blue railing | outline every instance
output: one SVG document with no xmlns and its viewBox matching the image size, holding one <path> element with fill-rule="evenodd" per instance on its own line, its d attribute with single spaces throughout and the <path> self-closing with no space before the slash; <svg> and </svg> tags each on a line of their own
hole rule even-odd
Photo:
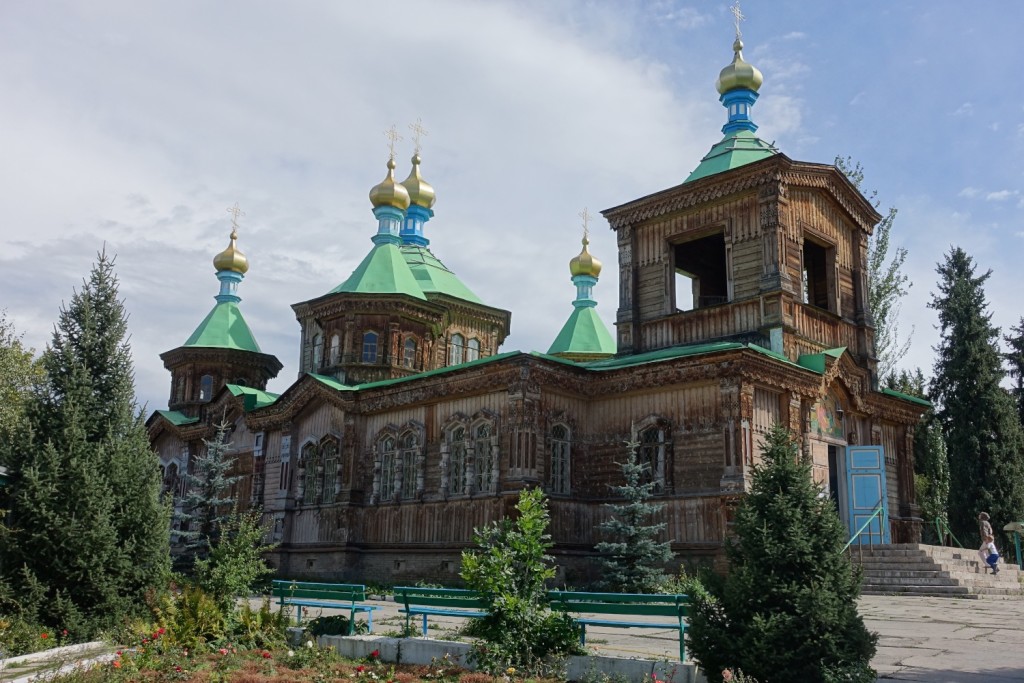
<svg viewBox="0 0 1024 683">
<path fill-rule="evenodd" d="M 883 510 L 883 502 L 881 498 L 871 514 L 854 534 L 842 549 L 844 553 L 856 539 L 860 536 L 876 517 L 879 519 L 879 537 L 883 538 L 884 534 L 881 528 L 883 521 L 881 517 Z M 870 533 L 868 537 L 874 539 Z"/>
<path fill-rule="evenodd" d="M 941 545 L 946 545 L 945 540 L 947 534 L 960 548 L 965 549 L 962 544 L 955 536 L 944 519 L 941 517 L 936 517 L 934 522 L 937 536 Z"/>
</svg>

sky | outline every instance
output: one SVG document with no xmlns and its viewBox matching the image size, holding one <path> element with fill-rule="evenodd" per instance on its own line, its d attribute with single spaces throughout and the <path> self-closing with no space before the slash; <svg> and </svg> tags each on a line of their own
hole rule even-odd
<svg viewBox="0 0 1024 683">
<path fill-rule="evenodd" d="M 45 349 L 61 307 L 81 285 L 101 248 L 113 254 L 129 321 L 139 401 L 150 411 L 166 407 L 171 380 L 158 355 L 181 345 L 213 306 L 218 287 L 211 258 L 227 246 L 233 203 L 242 208 L 238 243 L 251 265 L 240 290 L 242 311 L 262 348 L 285 364 L 267 389 L 281 393 L 297 378 L 299 329 L 290 305 L 320 296 L 344 281 L 368 251 L 377 226 L 366 193 L 384 177 L 388 152 L 384 129 L 398 126 L 397 175 L 406 177 L 413 148 L 409 124 L 420 119 L 429 133 L 422 141 L 422 172 L 439 197 L 426 230 L 434 253 L 488 304 L 512 311 L 511 333 L 502 350 L 546 351 L 573 308 L 568 260 L 580 251 L 582 208 L 593 213 L 681 183 L 721 134 L 725 116 L 713 85 L 719 71 L 732 60 L 733 19 L 727 2 L 552 0 L 389 2 L 224 0 L 220 1 L 0 1 L 0 306 L 30 347 Z M 1005 331 L 1022 318 L 1020 271 L 1024 258 L 1024 91 L 1021 87 L 1023 4 L 1015 1 L 749 0 L 743 3 L 744 56 L 765 74 L 753 115 L 761 136 L 794 160 L 830 164 L 838 154 L 859 161 L 882 209 L 898 207 L 892 245 L 906 248 L 911 289 L 901 308 L 900 332 L 913 335 L 903 366 L 931 371 L 937 339 L 935 311 L 927 307 L 937 283 L 935 268 L 952 246 L 963 247 L 991 277 L 985 286 L 993 322 Z M 600 216 L 591 221 L 591 252 L 607 266 L 594 292 L 601 318 L 613 329 L 618 292 L 615 235 Z"/>
</svg>

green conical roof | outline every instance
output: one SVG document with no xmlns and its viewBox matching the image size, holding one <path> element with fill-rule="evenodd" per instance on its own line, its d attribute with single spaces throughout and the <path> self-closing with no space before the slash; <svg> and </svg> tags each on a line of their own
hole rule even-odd
<svg viewBox="0 0 1024 683">
<path fill-rule="evenodd" d="M 222 301 L 217 303 L 184 344 L 183 347 L 208 347 L 234 349 L 262 353 L 236 302 L 232 301 Z"/>
<path fill-rule="evenodd" d="M 698 166 L 687 178 L 684 182 L 688 182 L 729 170 L 767 158 L 779 153 L 775 146 L 760 139 L 750 130 L 740 130 L 728 134 L 705 155 Z"/>
<path fill-rule="evenodd" d="M 424 293 L 398 246 L 388 241 L 374 246 L 348 279 L 334 289 L 329 293 L 394 294 L 404 294 L 420 299 L 426 300 Z"/>
<path fill-rule="evenodd" d="M 426 293 L 442 293 L 456 298 L 474 303 L 484 303 L 426 247 L 417 245 L 405 244 L 401 248 L 404 259 L 414 275 L 422 291 Z"/>
<path fill-rule="evenodd" d="M 550 355 L 570 354 L 591 355 L 614 355 L 617 351 L 615 342 L 604 323 L 598 315 L 595 308 L 591 306 L 584 306 L 575 308 L 548 351 Z"/>
</svg>

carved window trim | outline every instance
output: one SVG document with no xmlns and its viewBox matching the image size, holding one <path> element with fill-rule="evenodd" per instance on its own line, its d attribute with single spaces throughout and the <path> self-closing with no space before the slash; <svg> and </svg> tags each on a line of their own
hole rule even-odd
<svg viewBox="0 0 1024 683">
<path fill-rule="evenodd" d="M 571 440 L 572 432 L 570 427 L 564 423 L 558 423 L 552 426 L 550 434 L 549 458 L 549 490 L 552 495 L 569 495 L 571 491 Z"/>
<path fill-rule="evenodd" d="M 645 466 L 645 471 L 641 476 L 641 483 L 654 482 L 653 494 L 662 494 L 667 491 L 666 474 L 670 469 L 668 461 L 671 455 L 671 430 L 669 422 L 663 418 L 655 416 L 651 416 L 634 425 L 632 431 L 633 442 L 638 443 L 636 454 L 637 462 Z"/>
</svg>

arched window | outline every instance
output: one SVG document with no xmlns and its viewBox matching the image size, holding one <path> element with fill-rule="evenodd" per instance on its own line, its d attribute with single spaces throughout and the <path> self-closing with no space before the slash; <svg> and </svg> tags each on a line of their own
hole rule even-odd
<svg viewBox="0 0 1024 683">
<path fill-rule="evenodd" d="M 338 484 L 338 446 L 336 440 L 330 439 L 323 442 L 320 447 L 320 456 L 322 460 L 322 472 L 323 470 L 322 482 L 319 487 L 322 491 L 322 495 L 321 499 L 325 504 L 334 503 L 336 499 L 336 495 L 339 489 Z"/>
<path fill-rule="evenodd" d="M 415 368 L 416 363 L 417 345 L 416 340 L 410 337 L 405 340 L 403 350 L 403 366 L 410 369 Z"/>
<path fill-rule="evenodd" d="M 380 471 L 380 494 L 382 500 L 389 500 L 394 497 L 395 489 L 395 471 L 397 450 L 395 437 L 387 436 L 379 442 L 381 470 Z"/>
<path fill-rule="evenodd" d="M 482 422 L 474 426 L 473 434 L 474 450 L 474 487 L 476 492 L 494 492 L 496 483 L 493 470 L 495 464 L 492 445 L 493 441 L 493 426 L 487 422 Z"/>
<path fill-rule="evenodd" d="M 664 491 L 665 477 L 665 464 L 668 441 L 666 433 L 666 428 L 659 425 L 653 425 L 641 431 L 638 436 L 639 446 L 637 450 L 637 461 L 644 469 L 641 478 L 642 483 L 654 482 L 654 491 L 659 492 Z"/>
<path fill-rule="evenodd" d="M 449 432 L 449 465 L 448 469 L 449 483 L 449 492 L 454 495 L 466 494 L 466 429 L 460 426 Z"/>
<path fill-rule="evenodd" d="M 316 372 L 321 368 L 322 364 L 323 343 L 321 335 L 315 333 L 312 343 L 312 366 L 311 371 Z"/>
<path fill-rule="evenodd" d="M 473 338 L 469 340 L 466 351 L 466 361 L 472 361 L 480 358 L 480 340 Z"/>
<path fill-rule="evenodd" d="M 465 354 L 465 342 L 464 337 L 460 334 L 456 333 L 451 336 L 450 347 L 450 365 L 456 365 L 464 362 Z"/>
<path fill-rule="evenodd" d="M 340 339 L 339 335 L 335 334 L 331 336 L 329 355 L 329 365 L 333 366 L 338 364 L 340 359 Z"/>
<path fill-rule="evenodd" d="M 302 450 L 303 486 L 303 494 L 302 499 L 304 504 L 311 505 L 316 504 L 317 500 L 318 486 L 318 476 L 319 460 L 316 444 L 310 443 L 303 446 Z"/>
<path fill-rule="evenodd" d="M 568 494 L 570 490 L 570 431 L 565 425 L 555 425 L 552 429 L 551 435 L 550 458 L 550 479 L 549 483 L 551 494 Z"/>
<path fill-rule="evenodd" d="M 415 432 L 409 431 L 403 434 L 401 438 L 400 466 L 402 475 L 401 482 L 401 498 L 406 499 L 414 498 L 417 492 L 417 470 L 416 463 L 419 450 L 418 438 Z"/>
<path fill-rule="evenodd" d="M 206 402 L 212 400 L 213 378 L 211 375 L 202 375 L 200 382 L 199 400 Z"/>
<path fill-rule="evenodd" d="M 378 334 L 374 332 L 370 331 L 363 334 L 363 339 L 361 359 L 363 363 L 376 363 L 378 352 Z"/>
</svg>

